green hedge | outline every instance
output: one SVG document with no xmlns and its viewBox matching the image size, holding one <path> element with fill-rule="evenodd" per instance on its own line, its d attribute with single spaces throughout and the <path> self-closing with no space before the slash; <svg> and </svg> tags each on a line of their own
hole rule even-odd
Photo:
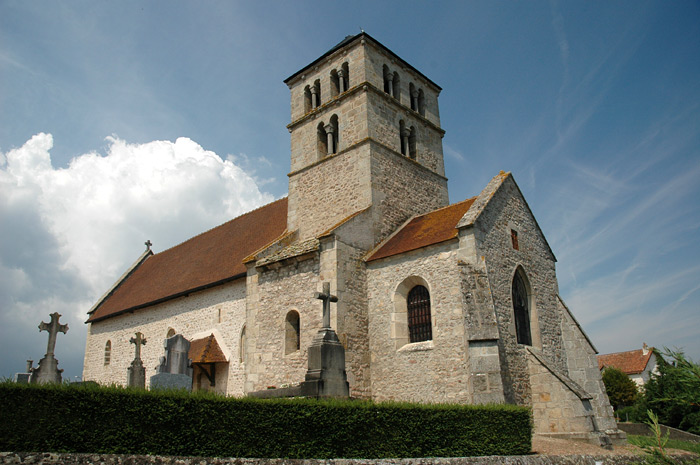
<svg viewBox="0 0 700 465">
<path fill-rule="evenodd" d="M 402 403 L 377 403 L 362 401 L 317 401 L 309 399 L 239 399 L 196 393 L 131 390 L 117 387 L 23 385 L 6 382 L 0 384 L 0 451 L 23 451 L 144 454 L 224 457 L 343 458 L 433 457 L 528 454 L 531 449 L 531 422 L 529 409 L 507 405 L 472 406 L 462 405 L 422 405 Z"/>
</svg>

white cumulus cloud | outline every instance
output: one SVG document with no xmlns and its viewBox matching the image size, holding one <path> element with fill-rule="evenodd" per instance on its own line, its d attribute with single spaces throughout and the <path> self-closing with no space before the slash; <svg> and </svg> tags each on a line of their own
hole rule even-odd
<svg viewBox="0 0 700 465">
<path fill-rule="evenodd" d="M 132 144 L 114 137 L 108 138 L 109 145 L 105 156 L 94 152 L 75 156 L 67 168 L 56 169 L 51 164 L 52 135 L 41 133 L 34 136 L 21 147 L 0 154 L 0 311 L 0 323 L 4 329 L 15 328 L 0 343 L 4 360 L 0 366 L 2 376 L 7 376 L 23 367 L 25 358 L 37 359 L 44 355 L 46 333 L 39 335 L 36 327 L 40 320 L 48 321 L 48 314 L 58 310 L 71 327 L 66 339 L 57 343 L 57 357 L 63 367 L 79 376 L 84 342 L 84 322 L 88 308 L 145 249 L 144 241 L 150 239 L 156 252 L 161 251 L 256 207 L 273 200 L 272 196 L 261 192 L 254 179 L 232 161 L 207 150 L 188 138 Z"/>
</svg>

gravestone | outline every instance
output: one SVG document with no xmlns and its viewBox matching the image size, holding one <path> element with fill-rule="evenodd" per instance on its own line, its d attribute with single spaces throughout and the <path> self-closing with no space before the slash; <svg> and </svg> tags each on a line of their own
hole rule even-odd
<svg viewBox="0 0 700 465">
<path fill-rule="evenodd" d="M 15 383 L 25 384 L 29 383 L 32 371 L 34 370 L 33 365 L 33 360 L 27 360 L 26 371 L 25 373 L 16 373 L 13 380 Z"/>
<path fill-rule="evenodd" d="M 50 323 L 41 322 L 38 327 L 40 331 L 48 331 L 49 337 L 46 355 L 40 360 L 37 368 L 32 370 L 30 378 L 30 383 L 34 384 L 57 383 L 61 383 L 63 370 L 58 368 L 58 362 L 54 355 L 57 333 L 61 332 L 65 334 L 69 329 L 67 324 L 60 324 L 59 321 L 61 315 L 56 312 L 50 315 L 51 318 Z"/>
<path fill-rule="evenodd" d="M 301 385 L 301 395 L 308 397 L 349 397 L 349 387 L 345 367 L 345 351 L 335 332 L 330 326 L 330 303 L 339 301 L 337 297 L 330 294 L 330 283 L 324 282 L 322 293 L 315 293 L 315 297 L 323 301 L 323 326 L 314 338 L 308 350 L 308 369 L 304 381 Z"/>
<path fill-rule="evenodd" d="M 190 342 L 181 335 L 178 334 L 165 340 L 164 346 L 166 355 L 160 358 L 160 364 L 156 369 L 156 374 L 150 377 L 150 385 L 151 389 L 185 389 L 191 392 L 192 386 L 192 377 L 193 371 L 189 357 Z"/>
<path fill-rule="evenodd" d="M 145 374 L 145 368 L 140 356 L 141 350 L 141 345 L 145 345 L 147 341 L 146 340 L 141 332 L 137 332 L 130 340 L 131 344 L 135 344 L 135 357 L 128 369 L 127 386 L 145 389 L 145 383 L 146 379 Z"/>
</svg>

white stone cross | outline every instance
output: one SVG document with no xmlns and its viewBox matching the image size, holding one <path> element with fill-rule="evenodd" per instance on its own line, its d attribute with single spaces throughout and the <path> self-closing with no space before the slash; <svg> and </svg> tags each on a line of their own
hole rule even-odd
<svg viewBox="0 0 700 465">
<path fill-rule="evenodd" d="M 315 292 L 314 297 L 323 301 L 323 328 L 330 328 L 330 302 L 338 302 L 337 296 L 331 295 L 330 292 L 330 282 L 323 282 L 323 293 Z"/>
<path fill-rule="evenodd" d="M 67 333 L 68 329 L 69 329 L 67 324 L 59 324 L 59 320 L 61 316 L 59 313 L 55 312 L 56 313 L 50 314 L 51 319 L 50 323 L 41 322 L 38 327 L 40 331 L 45 331 L 49 332 L 49 338 L 46 355 L 54 355 L 55 346 L 56 342 L 56 337 L 58 332 Z"/>
<path fill-rule="evenodd" d="M 141 346 L 141 345 L 145 345 L 147 341 L 143 336 L 144 335 L 140 332 L 136 332 L 134 337 L 130 338 L 130 342 L 136 345 L 135 352 L 135 360 L 140 360 Z"/>
</svg>

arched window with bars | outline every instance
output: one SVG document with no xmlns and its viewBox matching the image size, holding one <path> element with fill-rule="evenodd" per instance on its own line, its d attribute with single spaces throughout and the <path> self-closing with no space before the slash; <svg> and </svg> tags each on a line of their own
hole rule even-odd
<svg viewBox="0 0 700 465">
<path fill-rule="evenodd" d="M 409 339 L 411 343 L 432 340 L 431 311 L 429 290 L 420 284 L 412 288 L 408 294 L 407 299 L 407 314 L 409 334 Z"/>
</svg>

